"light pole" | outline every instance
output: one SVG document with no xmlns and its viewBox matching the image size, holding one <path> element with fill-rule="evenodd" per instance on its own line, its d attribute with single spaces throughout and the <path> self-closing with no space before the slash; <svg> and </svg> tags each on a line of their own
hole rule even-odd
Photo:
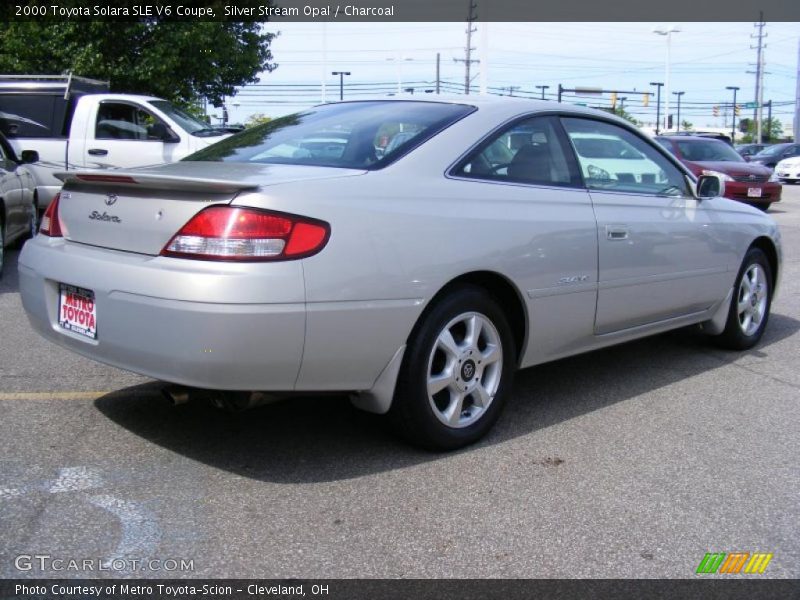
<svg viewBox="0 0 800 600">
<path fill-rule="evenodd" d="M 676 131 L 679 132 L 681 124 L 680 117 L 681 96 L 686 92 L 681 91 L 679 92 L 673 92 L 673 95 L 676 95 L 678 99 L 677 102 L 677 127 Z"/>
<path fill-rule="evenodd" d="M 536 89 L 541 89 L 541 99 L 544 100 L 545 98 L 545 90 L 550 88 L 549 87 L 551 86 L 545 85 L 538 85 L 537 84 Z"/>
<path fill-rule="evenodd" d="M 732 126 L 731 142 L 734 142 L 735 138 L 736 126 L 736 100 L 737 92 L 740 88 L 736 86 L 727 86 L 726 89 L 733 91 Z"/>
<path fill-rule="evenodd" d="M 653 32 L 658 35 L 666 36 L 667 45 L 666 50 L 665 86 L 665 129 L 668 129 L 669 111 L 670 87 L 670 60 L 671 38 L 671 34 L 681 32 L 680 28 L 674 26 L 668 27 L 662 27 L 654 29 Z"/>
<path fill-rule="evenodd" d="M 396 56 L 398 57 L 390 57 L 385 60 L 396 63 L 397 71 L 397 92 L 398 94 L 402 93 L 402 62 L 410 62 L 414 60 L 413 58 Z"/>
<path fill-rule="evenodd" d="M 656 130 L 655 132 L 658 136 L 660 132 L 660 106 L 661 88 L 665 84 L 662 82 L 650 82 L 650 85 L 657 86 L 657 107 Z"/>
<path fill-rule="evenodd" d="M 340 101 L 343 100 L 343 77 L 346 76 L 350 76 L 352 72 L 335 71 L 331 74 L 335 76 L 338 75 L 340 79 Z"/>
</svg>

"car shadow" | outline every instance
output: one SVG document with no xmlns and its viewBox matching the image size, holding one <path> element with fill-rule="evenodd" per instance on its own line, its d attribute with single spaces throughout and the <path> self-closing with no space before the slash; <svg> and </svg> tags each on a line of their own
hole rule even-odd
<svg viewBox="0 0 800 600">
<path fill-rule="evenodd" d="M 94 406 L 110 420 L 147 441 L 197 461 L 256 480 L 290 483 L 312 483 L 343 480 L 439 460 L 449 455 L 416 450 L 392 434 L 383 418 L 354 409 L 345 396 L 312 396 L 296 398 L 234 414 L 221 411 L 202 401 L 174 407 L 157 393 L 162 384 L 150 383 L 121 390 L 97 399 Z M 523 370 L 517 374 L 513 393 L 499 422 L 485 440 L 459 452 L 479 452 L 482 447 L 499 444 L 592 412 L 727 365 L 745 355 L 768 356 L 770 346 L 800 330 L 800 321 L 775 313 L 760 346 L 744 354 L 715 349 L 697 328 L 685 329 Z"/>
<path fill-rule="evenodd" d="M 21 251 L 15 248 L 6 248 L 4 254 L 4 266 L 2 275 L 0 278 L 0 294 L 11 293 L 19 293 L 18 258 Z"/>
</svg>

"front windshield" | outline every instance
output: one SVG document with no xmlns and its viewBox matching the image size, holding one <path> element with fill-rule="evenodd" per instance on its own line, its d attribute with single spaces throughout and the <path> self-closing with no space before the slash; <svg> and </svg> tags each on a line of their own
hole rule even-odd
<svg viewBox="0 0 800 600">
<path fill-rule="evenodd" d="M 694 162 L 701 162 L 705 161 L 712 162 L 747 162 L 732 147 L 723 142 L 712 140 L 685 140 L 676 142 L 684 159 Z"/>
<path fill-rule="evenodd" d="M 770 157 L 781 153 L 789 146 L 780 144 L 782 145 L 777 145 L 771 146 L 763 150 L 754 156 L 754 158 L 765 157 Z"/>
<path fill-rule="evenodd" d="M 183 160 L 268 163 L 325 166 L 362 169 L 381 168 L 475 109 L 471 106 L 423 101 L 366 101 L 323 105 L 295 114 L 275 119 L 244 131 L 189 156 Z"/>
<path fill-rule="evenodd" d="M 224 135 L 226 132 L 222 130 L 212 128 L 206 123 L 186 112 L 178 108 L 169 102 L 164 100 L 157 100 L 148 102 L 175 122 L 184 130 L 192 135 L 206 137 Z"/>
</svg>

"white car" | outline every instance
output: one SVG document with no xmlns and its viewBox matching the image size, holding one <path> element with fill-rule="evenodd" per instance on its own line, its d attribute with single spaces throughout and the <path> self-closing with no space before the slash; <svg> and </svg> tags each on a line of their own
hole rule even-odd
<svg viewBox="0 0 800 600">
<path fill-rule="evenodd" d="M 800 178 L 800 156 L 780 160 L 775 167 L 775 174 L 782 183 L 796 183 Z"/>
</svg>

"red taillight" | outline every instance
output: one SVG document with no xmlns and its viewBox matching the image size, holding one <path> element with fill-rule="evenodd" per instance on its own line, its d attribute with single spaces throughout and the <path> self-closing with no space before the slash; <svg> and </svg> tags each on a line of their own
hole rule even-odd
<svg viewBox="0 0 800 600">
<path fill-rule="evenodd" d="M 210 260 L 257 261 L 294 259 L 307 257 L 317 253 L 326 245 L 330 231 L 328 223 L 303 217 L 254 209 L 225 206 L 212 206 L 197 213 L 170 241 L 160 253 L 164 256 Z"/>
<path fill-rule="evenodd" d="M 50 237 L 62 237 L 62 231 L 58 213 L 58 206 L 60 198 L 60 192 L 53 199 L 46 210 L 42 219 L 40 227 L 40 233 Z"/>
</svg>

